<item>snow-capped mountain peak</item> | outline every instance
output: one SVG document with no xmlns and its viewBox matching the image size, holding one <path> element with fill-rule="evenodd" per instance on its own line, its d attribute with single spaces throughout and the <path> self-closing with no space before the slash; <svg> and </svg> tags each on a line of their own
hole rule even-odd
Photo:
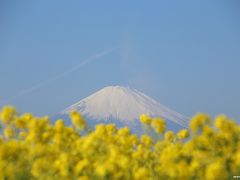
<svg viewBox="0 0 240 180">
<path fill-rule="evenodd" d="M 62 114 L 69 114 L 71 111 L 76 110 L 83 114 L 83 115 L 93 119 L 101 121 L 101 120 L 106 121 L 109 119 L 115 119 L 120 121 L 126 124 L 130 124 L 139 119 L 140 114 L 147 114 L 153 117 L 161 117 L 165 119 L 176 123 L 181 126 L 186 127 L 187 123 L 187 118 L 180 114 L 167 108 L 148 96 L 140 92 L 135 89 L 127 87 L 115 86 L 110 86 L 104 88 L 89 96 L 76 103 L 62 111 Z"/>
</svg>

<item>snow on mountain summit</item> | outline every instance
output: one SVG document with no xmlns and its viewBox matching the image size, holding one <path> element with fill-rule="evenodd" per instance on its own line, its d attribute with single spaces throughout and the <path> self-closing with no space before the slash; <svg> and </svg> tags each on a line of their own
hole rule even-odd
<svg viewBox="0 0 240 180">
<path fill-rule="evenodd" d="M 180 114 L 167 108 L 148 96 L 140 92 L 135 89 L 127 87 L 115 86 L 110 86 L 104 88 L 89 96 L 76 103 L 64 110 L 61 114 L 69 114 L 71 111 L 76 110 L 86 116 L 92 119 L 106 121 L 110 119 L 115 119 L 120 121 L 126 124 L 130 124 L 134 121 L 138 120 L 141 114 L 147 114 L 153 117 L 161 117 L 165 119 L 173 122 L 186 128 L 187 122 L 187 118 Z"/>
</svg>

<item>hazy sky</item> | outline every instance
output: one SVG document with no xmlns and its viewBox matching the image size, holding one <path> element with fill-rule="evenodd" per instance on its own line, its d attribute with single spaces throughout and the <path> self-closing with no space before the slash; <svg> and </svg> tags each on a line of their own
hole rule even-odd
<svg viewBox="0 0 240 180">
<path fill-rule="evenodd" d="M 224 113 L 235 119 L 240 119 L 240 0 L 207 0 L 195 1 L 189 0 L 181 1 L 177 0 L 167 1 L 129 1 L 125 0 L 115 1 L 43 0 L 39 1 L 21 0 L 0 0 L 0 107 L 4 104 L 13 104 L 21 111 L 31 111 L 38 115 L 54 114 L 77 101 L 106 86 L 113 85 L 129 86 L 137 89 L 154 98 L 161 103 L 189 117 L 199 111 L 213 115 Z"/>
</svg>

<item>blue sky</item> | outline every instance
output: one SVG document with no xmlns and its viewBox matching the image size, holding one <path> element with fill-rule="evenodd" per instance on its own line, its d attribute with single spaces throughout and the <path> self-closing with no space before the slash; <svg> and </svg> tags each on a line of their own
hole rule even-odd
<svg viewBox="0 0 240 180">
<path fill-rule="evenodd" d="M 235 119 L 240 119 L 240 23 L 240 2 L 236 0 L 225 1 L 221 0 L 183 1 L 176 0 L 170 1 L 83 1 L 74 0 L 70 1 L 56 0 L 26 1 L 16 1 L 1 0 L 0 5 L 0 94 L 0 105 L 7 104 L 15 105 L 21 112 L 30 111 L 38 115 L 54 114 L 75 102 L 106 86 L 113 85 L 129 86 L 137 89 L 154 98 L 161 103 L 190 117 L 197 112 L 206 112 L 214 116 L 220 113 L 224 113 Z M 85 59 L 103 52 L 112 48 L 118 48 L 110 53 L 89 62 L 65 76 L 60 75 L 82 63 Z M 28 93 L 18 94 L 40 84 L 44 84 Z M 62 76 L 54 80 L 50 80 L 58 75 Z"/>
</svg>

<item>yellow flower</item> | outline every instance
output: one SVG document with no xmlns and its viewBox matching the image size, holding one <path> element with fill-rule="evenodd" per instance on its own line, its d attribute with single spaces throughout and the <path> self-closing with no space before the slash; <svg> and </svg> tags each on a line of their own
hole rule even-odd
<svg viewBox="0 0 240 180">
<path fill-rule="evenodd" d="M 76 179 L 80 180 L 97 179 L 136 179 L 140 180 L 157 179 L 229 179 L 238 174 L 240 165 L 240 126 L 228 117 L 222 115 L 217 117 L 214 122 L 214 128 L 212 125 L 211 120 L 206 114 L 199 114 L 193 118 L 190 126 L 194 136 L 189 136 L 189 130 L 183 129 L 176 134 L 172 131 L 165 132 L 163 140 L 161 135 L 150 132 L 149 135 L 132 134 L 129 127 L 119 129 L 113 124 L 97 124 L 95 130 L 84 133 L 80 135 L 78 128 L 84 126 L 83 119 L 78 113 L 71 113 L 73 123 L 77 128 L 65 125 L 63 120 L 57 120 L 55 124 L 51 124 L 47 117 L 35 117 L 28 113 L 21 116 L 16 115 L 13 111 L 8 109 L 1 112 L 1 119 L 5 121 L 2 132 L 4 136 L 0 136 L 0 179 L 42 179 L 46 180 L 57 179 Z M 157 118 L 153 119 L 144 117 L 145 124 L 156 130 L 160 133 L 164 133 L 165 125 L 163 120 Z"/>
<path fill-rule="evenodd" d="M 170 131 L 167 131 L 164 136 L 166 140 L 171 141 L 173 141 L 175 139 L 176 135 L 175 136 L 174 132 Z"/>
<path fill-rule="evenodd" d="M 216 161 L 209 165 L 208 166 L 206 170 L 206 179 L 214 180 L 217 179 L 215 180 L 222 179 L 227 179 L 227 172 L 224 162 L 218 161 Z"/>
<path fill-rule="evenodd" d="M 149 174 L 150 176 L 149 171 L 147 168 L 141 167 L 142 168 L 138 168 L 134 173 L 134 179 L 139 180 L 145 180 L 149 179 Z"/>
<path fill-rule="evenodd" d="M 25 139 L 27 136 L 28 135 L 27 132 L 21 131 L 23 132 L 20 132 L 18 137 L 21 139 Z"/>
<path fill-rule="evenodd" d="M 89 176 L 81 176 L 76 179 L 78 180 L 91 180 L 87 177 Z"/>
<path fill-rule="evenodd" d="M 218 129 L 222 129 L 224 126 L 224 124 L 226 120 L 226 116 L 225 115 L 221 115 L 216 118 L 214 123 L 215 127 L 220 128 Z"/>
<path fill-rule="evenodd" d="M 72 124 L 77 127 L 77 128 L 82 129 L 86 128 L 86 123 L 84 119 L 81 114 L 75 111 L 73 111 L 72 113 L 71 111 L 70 117 L 72 121 Z"/>
<path fill-rule="evenodd" d="M 114 124 L 108 124 L 107 126 L 106 124 L 106 129 L 107 131 L 110 135 L 116 133 L 117 131 L 116 125 Z"/>
<path fill-rule="evenodd" d="M 177 134 L 178 138 L 181 139 L 185 139 L 189 137 L 189 133 L 187 129 L 184 129 L 180 130 Z"/>
<path fill-rule="evenodd" d="M 128 167 L 129 161 L 128 157 L 124 156 L 125 155 L 122 155 L 118 156 L 118 158 L 119 160 L 117 162 L 120 167 L 124 169 L 127 169 Z"/>
<path fill-rule="evenodd" d="M 97 124 L 95 127 L 95 133 L 100 136 L 106 136 L 107 132 L 106 128 L 104 124 Z"/>
<path fill-rule="evenodd" d="M 151 121 L 151 117 L 147 116 L 149 115 L 143 114 L 140 116 L 140 119 L 141 123 L 150 125 Z"/>
<path fill-rule="evenodd" d="M 34 177 L 38 178 L 43 177 L 44 177 L 44 173 L 46 177 L 46 175 L 51 171 L 51 163 L 53 163 L 49 161 L 45 158 L 40 158 L 34 161 L 32 166 L 31 173 L 33 176 Z"/>
<path fill-rule="evenodd" d="M 15 179 L 14 176 L 15 171 L 16 173 L 15 167 L 13 163 L 9 163 L 5 169 L 5 173 L 4 171 L 5 177 L 8 177 L 10 179 Z"/>
<path fill-rule="evenodd" d="M 0 117 L 3 123 L 8 125 L 12 123 L 14 119 L 17 114 L 17 113 L 16 109 L 11 106 L 5 106 L 0 113 Z"/>
<path fill-rule="evenodd" d="M 166 127 L 165 122 L 163 119 L 159 118 L 154 118 L 151 123 L 151 127 L 154 128 L 157 133 L 162 134 L 165 130 L 165 125 Z"/>
<path fill-rule="evenodd" d="M 64 122 L 62 119 L 58 119 L 55 123 L 55 130 L 58 132 L 62 132 L 64 129 L 64 125 L 65 127 Z"/>
<path fill-rule="evenodd" d="M 82 159 L 84 160 L 79 161 L 75 167 L 74 170 L 75 174 L 77 175 L 82 172 L 84 168 L 85 168 L 89 165 L 89 161 L 86 159 Z"/>
<path fill-rule="evenodd" d="M 25 113 L 20 117 L 26 120 L 24 121 L 30 121 L 33 117 L 34 116 L 30 113 Z"/>
<path fill-rule="evenodd" d="M 203 129 L 203 134 L 208 137 L 210 137 L 214 135 L 214 131 L 211 127 L 207 126 L 204 126 Z"/>
<path fill-rule="evenodd" d="M 117 133 L 118 135 L 122 136 L 126 136 L 130 135 L 130 129 L 127 127 L 122 127 L 124 128 L 120 128 Z"/>
<path fill-rule="evenodd" d="M 150 136 L 146 135 L 142 135 L 141 138 L 141 142 L 143 145 L 148 147 L 152 145 L 153 142 Z"/>
<path fill-rule="evenodd" d="M 240 151 L 237 151 L 233 157 L 235 158 L 233 158 L 236 165 L 239 166 L 240 164 Z"/>
<path fill-rule="evenodd" d="M 233 132 L 235 127 L 236 127 L 236 123 L 233 121 L 229 119 L 224 115 L 221 115 L 216 118 L 214 123 L 215 127 L 216 127 L 222 131 L 226 133 L 231 133 Z"/>
<path fill-rule="evenodd" d="M 4 131 L 4 133 L 5 137 L 9 138 L 13 138 L 15 134 L 15 132 L 12 127 L 6 127 Z"/>
<path fill-rule="evenodd" d="M 57 133 L 55 133 L 52 140 L 55 145 L 59 145 L 63 143 L 64 137 L 63 139 L 63 134 Z"/>
<path fill-rule="evenodd" d="M 107 173 L 107 169 L 105 165 L 103 163 L 102 165 L 98 165 L 95 170 L 97 175 L 101 177 L 105 177 Z"/>
<path fill-rule="evenodd" d="M 27 124 L 26 120 L 25 119 L 20 117 L 21 118 L 16 118 L 14 122 L 15 127 L 20 128 L 18 129 L 26 128 Z"/>
<path fill-rule="evenodd" d="M 42 142 L 46 142 L 49 141 L 52 135 L 51 132 L 44 132 L 42 135 Z"/>
<path fill-rule="evenodd" d="M 138 143 L 138 139 L 137 135 L 131 135 L 130 138 L 131 144 L 136 146 Z"/>
<path fill-rule="evenodd" d="M 197 132 L 198 130 L 202 130 L 203 126 L 208 124 L 210 121 L 210 117 L 208 115 L 201 113 L 199 113 L 195 116 L 194 116 L 190 122 L 190 127 L 192 131 L 193 132 Z"/>
</svg>

